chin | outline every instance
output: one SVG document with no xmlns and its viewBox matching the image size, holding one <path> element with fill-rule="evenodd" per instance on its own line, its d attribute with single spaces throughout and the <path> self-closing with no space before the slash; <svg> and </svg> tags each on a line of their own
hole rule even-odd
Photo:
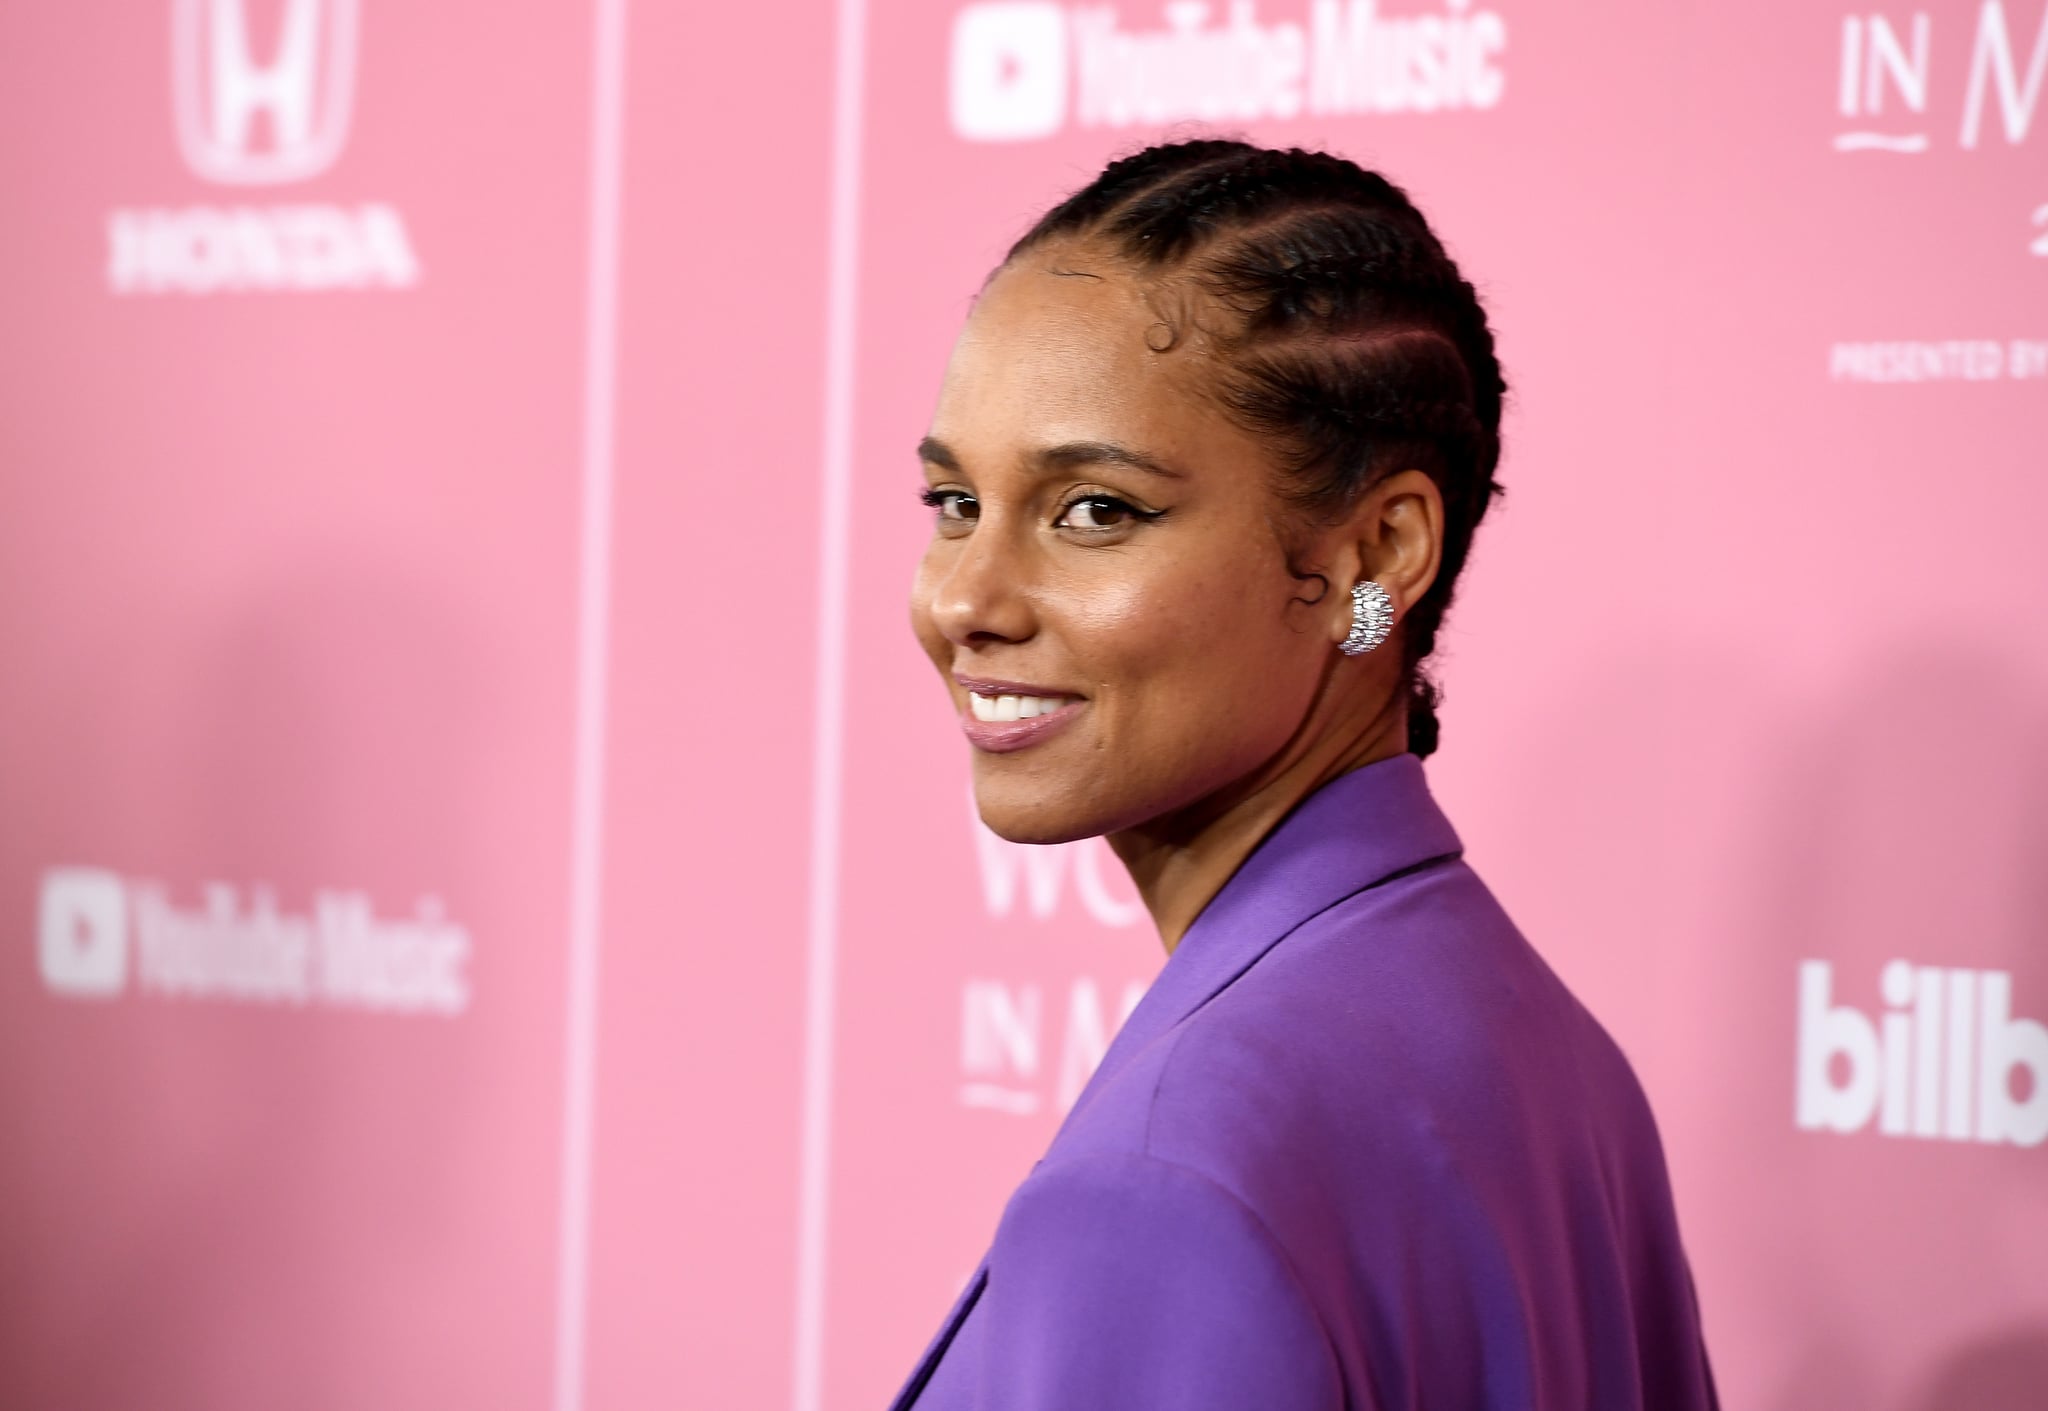
<svg viewBox="0 0 2048 1411">
<path fill-rule="evenodd" d="M 1048 845 L 1072 842 L 1114 830 L 1115 820 L 1102 816 L 1079 791 L 1053 783 L 988 779 L 984 770 L 977 769 L 974 790 L 977 810 L 982 824 L 1005 841 L 1023 844 Z"/>
</svg>

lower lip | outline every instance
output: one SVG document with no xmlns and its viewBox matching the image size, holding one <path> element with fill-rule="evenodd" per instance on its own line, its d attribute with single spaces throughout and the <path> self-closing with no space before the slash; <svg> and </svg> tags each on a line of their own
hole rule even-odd
<svg viewBox="0 0 2048 1411">
<path fill-rule="evenodd" d="M 1080 714 L 1085 701 L 1075 700 L 1050 713 L 1013 721 L 983 721 L 974 717 L 970 709 L 961 716 L 962 729 L 973 746 L 985 752 L 1004 753 L 1019 751 L 1040 743 L 1063 730 Z"/>
</svg>

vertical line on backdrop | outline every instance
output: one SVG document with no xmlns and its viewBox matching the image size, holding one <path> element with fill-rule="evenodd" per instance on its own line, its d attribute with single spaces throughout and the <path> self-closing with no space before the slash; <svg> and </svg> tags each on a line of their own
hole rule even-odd
<svg viewBox="0 0 2048 1411">
<path fill-rule="evenodd" d="M 561 1185 L 553 1406 L 556 1411 L 580 1411 L 583 1392 L 601 914 L 601 879 L 613 491 L 614 402 L 623 113 L 625 0 L 596 0 L 594 8 L 588 250 L 584 371 L 577 638 Z"/>
<path fill-rule="evenodd" d="M 818 638 L 802 1100 L 792 1411 L 818 1411 L 821 1406 L 832 1063 L 834 1054 L 843 699 L 851 492 L 857 261 L 864 76 L 865 0 L 840 0 L 836 7 L 834 92 L 828 227 L 820 562 L 816 624 Z"/>
</svg>

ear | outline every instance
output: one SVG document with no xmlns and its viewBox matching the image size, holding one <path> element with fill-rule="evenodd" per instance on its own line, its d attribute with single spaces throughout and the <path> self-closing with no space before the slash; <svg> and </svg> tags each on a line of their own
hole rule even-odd
<svg viewBox="0 0 2048 1411">
<path fill-rule="evenodd" d="M 1411 467 L 1384 477 L 1365 495 L 1340 532 L 1342 544 L 1332 563 L 1340 574 L 1349 568 L 1350 576 L 1334 580 L 1332 598 L 1339 606 L 1339 621 L 1332 623 L 1333 641 L 1341 642 L 1350 630 L 1350 585 L 1367 578 L 1377 581 L 1392 599 L 1396 623 L 1431 589 L 1440 568 L 1443 539 L 1444 511 L 1441 490 L 1426 472 Z"/>
</svg>

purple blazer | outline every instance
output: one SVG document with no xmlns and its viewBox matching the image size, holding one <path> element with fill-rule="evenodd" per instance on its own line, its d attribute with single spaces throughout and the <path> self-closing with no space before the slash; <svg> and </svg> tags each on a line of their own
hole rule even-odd
<svg viewBox="0 0 2048 1411">
<path fill-rule="evenodd" d="M 1315 793 L 1261 844 L 1194 924 L 1113 1043 L 1043 1158 L 1009 1201 L 990 1249 L 893 1406 L 899 1411 L 1478 1411 L 1691 1411 L 1718 1405 L 1653 1116 L 1624 1055 L 1521 935 L 1462 857 L 1460 841 L 1428 792 L 1420 759 L 1406 753 L 1343 776 Z"/>
</svg>

